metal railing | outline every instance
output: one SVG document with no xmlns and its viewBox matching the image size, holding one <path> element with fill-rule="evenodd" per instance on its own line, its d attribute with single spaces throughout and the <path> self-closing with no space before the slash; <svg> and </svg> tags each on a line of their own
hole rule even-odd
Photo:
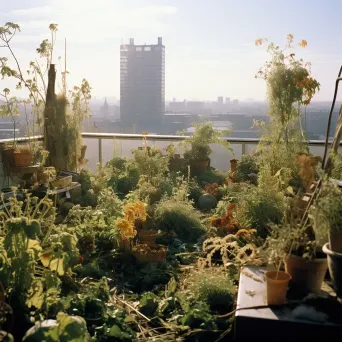
<svg viewBox="0 0 342 342">
<path fill-rule="evenodd" d="M 155 135 L 131 134 L 109 133 L 89 133 L 83 132 L 82 137 L 86 139 L 98 139 L 98 162 L 101 164 L 103 161 L 103 140 L 114 140 L 123 141 L 127 140 L 134 141 L 141 141 L 145 139 L 154 143 L 157 141 L 166 142 L 179 142 L 185 139 L 187 136 L 171 135 Z M 223 139 L 227 140 L 232 146 L 237 145 L 241 145 L 241 155 L 246 154 L 248 145 L 257 145 L 261 139 L 255 138 L 242 138 L 224 137 Z M 309 147 L 319 147 L 324 148 L 325 144 L 325 140 L 309 140 Z M 330 140 L 329 144 L 330 146 L 331 142 Z"/>
<path fill-rule="evenodd" d="M 90 169 L 94 169 L 94 165 L 98 163 L 102 164 L 105 161 L 110 159 L 109 148 L 108 142 L 110 141 L 124 143 L 132 145 L 145 139 L 153 144 L 162 143 L 166 144 L 170 142 L 179 142 L 185 139 L 187 136 L 171 135 L 165 135 L 147 134 L 148 135 L 139 134 L 103 133 L 93 133 L 83 132 L 82 136 L 85 140 L 85 144 L 88 145 L 87 142 L 92 145 L 90 149 L 87 149 L 87 157 L 89 160 L 91 165 Z M 225 139 L 231 144 L 235 151 L 235 156 L 239 158 L 241 155 L 249 153 L 248 147 L 253 147 L 254 149 L 259 142 L 259 138 L 241 138 L 225 137 Z M 321 140 L 312 140 L 308 142 L 311 149 L 316 149 L 315 155 L 323 155 L 324 149 L 325 141 Z M 30 141 L 42 141 L 44 136 L 35 136 L 29 138 L 27 137 L 15 139 L 19 143 L 26 143 Z M 13 141 L 13 139 L 5 139 L 0 140 L 0 144 Z M 223 156 L 221 151 L 221 157 L 216 157 L 219 159 L 227 159 L 228 155 Z M 126 156 L 133 148 L 126 147 Z M 212 157 L 215 159 L 215 149 Z M 241 145 L 241 149 L 235 149 L 240 145 Z M 104 157 L 104 152 L 106 152 L 107 158 Z M 95 140 L 95 145 L 90 143 Z M 108 143 L 104 147 L 104 142 Z"/>
</svg>

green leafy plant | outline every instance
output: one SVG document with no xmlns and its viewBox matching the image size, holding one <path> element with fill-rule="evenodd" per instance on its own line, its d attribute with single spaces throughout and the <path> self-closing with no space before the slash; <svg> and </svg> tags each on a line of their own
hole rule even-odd
<svg viewBox="0 0 342 342">
<path fill-rule="evenodd" d="M 193 292 L 196 299 L 205 303 L 209 306 L 212 311 L 222 313 L 226 313 L 232 310 L 234 303 L 234 298 L 236 291 L 236 287 L 222 268 L 211 267 L 201 271 L 193 273 L 187 280 L 189 283 L 189 289 Z"/>
<path fill-rule="evenodd" d="M 158 228 L 162 231 L 175 232 L 181 241 L 191 242 L 195 242 L 199 237 L 205 233 L 205 229 L 201 222 L 200 216 L 193 207 L 190 202 L 177 200 L 171 197 L 172 198 L 162 200 L 157 204 L 154 217 Z"/>
<path fill-rule="evenodd" d="M 22 341 L 28 342 L 32 342 L 40 340 L 50 342 L 68 341 L 81 342 L 90 342 L 91 340 L 90 336 L 87 330 L 86 322 L 82 317 L 76 316 L 70 316 L 64 313 L 60 312 L 57 316 L 56 320 L 51 320 L 39 322 L 26 333 Z"/>
<path fill-rule="evenodd" d="M 244 227 L 250 227 L 257 230 L 258 235 L 265 238 L 269 231 L 269 223 L 280 223 L 284 215 L 285 211 L 284 195 L 280 192 L 275 192 L 271 189 L 267 189 L 259 187 L 255 187 L 250 190 L 247 197 L 246 195 L 238 206 L 237 217 L 238 222 Z"/>
<path fill-rule="evenodd" d="M 236 180 L 239 182 L 244 182 L 249 180 L 249 175 L 252 174 L 258 174 L 259 170 L 256 157 L 248 155 L 243 155 L 241 161 L 238 163 L 236 171 Z"/>
<path fill-rule="evenodd" d="M 310 208 L 310 216 L 314 224 L 315 234 L 317 234 L 317 238 L 323 238 L 327 236 L 328 232 L 342 232 L 342 193 L 338 186 L 334 183 L 330 181 L 325 181 L 322 188 L 320 193 L 314 204 Z"/>
<path fill-rule="evenodd" d="M 228 142 L 221 138 L 228 132 L 215 130 L 212 122 L 207 122 L 205 123 L 194 123 L 193 126 L 195 130 L 192 136 L 185 138 L 184 143 L 186 148 L 186 152 L 184 154 L 184 158 L 189 161 L 192 160 L 207 160 L 212 152 L 210 144 L 219 144 L 227 149 L 232 153 L 232 150 Z"/>
</svg>

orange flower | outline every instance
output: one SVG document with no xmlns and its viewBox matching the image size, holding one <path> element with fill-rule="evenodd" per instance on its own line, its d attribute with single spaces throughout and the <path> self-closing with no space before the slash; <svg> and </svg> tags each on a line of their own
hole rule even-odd
<svg viewBox="0 0 342 342">
<path fill-rule="evenodd" d="M 307 45 L 307 41 L 305 40 L 301 40 L 301 41 L 298 45 L 301 47 L 305 48 Z"/>
<path fill-rule="evenodd" d="M 236 209 L 236 204 L 232 203 L 228 206 L 228 210 L 230 211 Z"/>
</svg>

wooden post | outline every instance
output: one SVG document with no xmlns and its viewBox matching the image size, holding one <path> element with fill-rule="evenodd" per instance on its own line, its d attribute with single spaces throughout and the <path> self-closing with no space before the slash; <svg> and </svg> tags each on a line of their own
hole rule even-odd
<svg viewBox="0 0 342 342">
<path fill-rule="evenodd" d="M 56 73 L 55 66 L 54 64 L 50 64 L 50 66 L 48 74 L 48 84 L 46 96 L 46 103 L 44 113 L 44 147 L 47 151 L 51 151 L 51 140 L 49 136 L 50 133 L 51 135 L 50 121 L 51 111 L 55 104 L 56 97 L 55 90 Z M 49 157 L 49 159 L 49 164 L 51 161 Z"/>
</svg>

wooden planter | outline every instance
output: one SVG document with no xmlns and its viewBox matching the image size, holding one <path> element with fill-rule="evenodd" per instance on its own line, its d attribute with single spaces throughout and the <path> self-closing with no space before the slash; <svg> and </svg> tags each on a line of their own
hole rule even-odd
<svg viewBox="0 0 342 342">
<path fill-rule="evenodd" d="M 29 167 L 33 159 L 33 154 L 29 151 L 14 151 L 14 162 L 13 166 L 20 167 Z"/>
<path fill-rule="evenodd" d="M 167 249 L 165 246 L 159 245 L 152 246 L 148 246 L 145 244 L 141 244 L 134 246 L 132 250 L 133 254 L 136 259 L 137 263 L 141 264 L 154 263 L 163 261 L 166 257 Z"/>
<path fill-rule="evenodd" d="M 53 188 L 65 188 L 69 186 L 72 182 L 72 176 L 64 176 L 60 177 L 60 176 L 51 182 L 51 184 Z"/>
<path fill-rule="evenodd" d="M 138 237 L 139 239 L 142 244 L 146 244 L 148 246 L 155 246 L 156 244 L 157 231 L 154 230 L 142 229 L 138 232 Z"/>
</svg>

